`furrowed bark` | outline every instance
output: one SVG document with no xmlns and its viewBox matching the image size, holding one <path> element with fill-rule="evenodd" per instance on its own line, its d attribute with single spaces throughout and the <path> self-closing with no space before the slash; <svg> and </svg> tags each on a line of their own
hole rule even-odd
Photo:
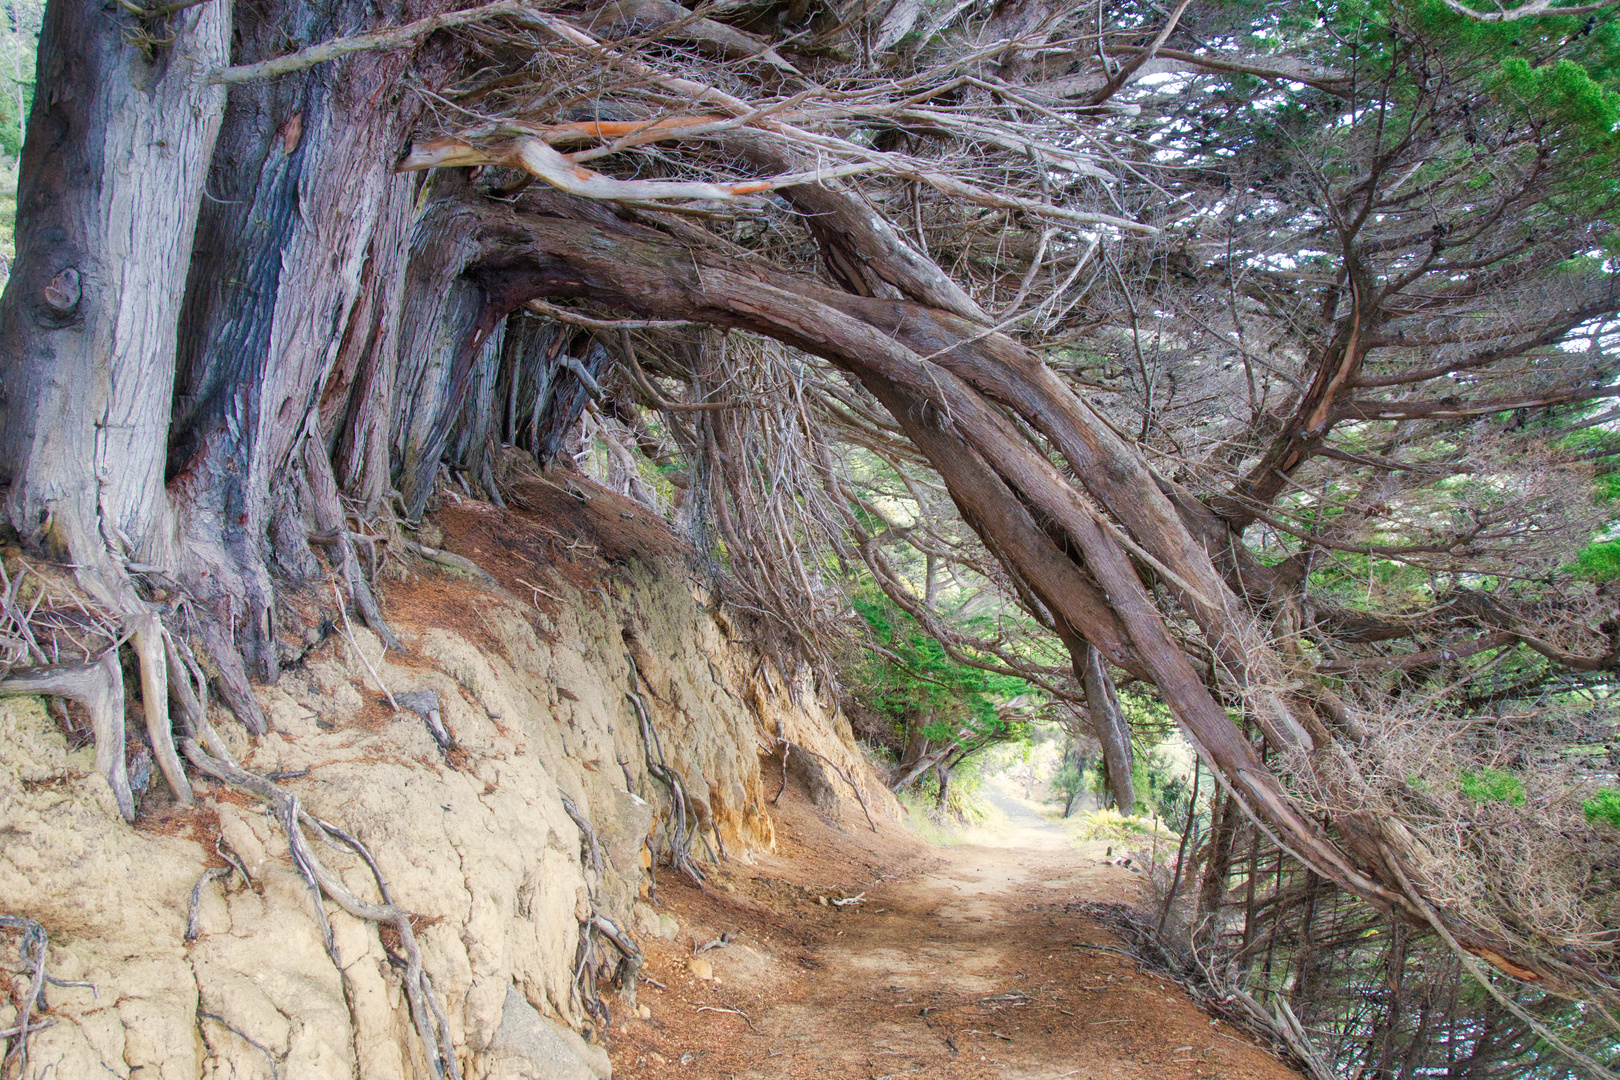
<svg viewBox="0 0 1620 1080">
<path fill-rule="evenodd" d="M 312 435 L 325 442 L 321 419 L 336 413 L 344 397 L 324 398 L 333 375 L 346 382 L 344 341 L 387 334 L 391 299 L 380 296 L 375 314 L 358 303 L 368 257 L 388 268 L 414 207 L 390 165 L 417 113 L 400 80 L 413 60 L 407 52 L 362 53 L 268 82 L 233 86 L 197 242 L 187 300 L 170 464 L 173 488 L 187 512 L 185 580 L 199 583 L 216 625 L 214 655 L 225 676 L 231 652 L 245 657 L 247 674 L 271 683 L 279 672 L 275 619 L 275 571 L 294 579 L 314 573 L 319 565 L 308 546 L 315 511 L 298 482 L 301 442 Z M 283 54 L 288 44 L 326 41 L 337 27 L 363 25 L 376 18 L 370 6 L 349 0 L 312 4 L 285 0 L 243 11 L 235 58 L 246 63 Z M 372 370 L 356 434 L 370 447 L 384 373 Z M 231 706 L 256 712 L 243 681 L 232 676 Z M 430 1 L 402 14 L 427 15 L 450 5 Z M 371 475 L 364 495 L 375 506 L 381 485 Z M 435 70 L 432 59 L 416 70 Z"/>
<path fill-rule="evenodd" d="M 172 21 L 173 42 L 149 58 L 124 38 L 129 26 L 112 8 L 49 4 L 40 45 L 38 79 L 52 90 L 36 97 L 21 164 L 15 268 L 0 301 L 0 481 L 11 482 L 7 511 L 25 542 L 62 553 L 78 567 L 81 586 L 120 612 L 136 610 L 121 564 L 126 559 L 168 567 L 175 556 L 172 513 L 164 491 L 164 464 L 178 320 L 203 185 L 224 109 L 224 90 L 207 84 L 208 71 L 229 59 L 230 6 L 216 3 L 187 9 Z"/>
<path fill-rule="evenodd" d="M 208 85 L 208 70 L 228 60 L 231 9 L 222 3 L 186 9 L 170 20 L 171 41 L 149 54 L 128 40 L 129 22 L 114 8 L 56 3 L 47 7 L 39 54 L 39 78 L 51 90 L 36 97 L 21 165 L 16 268 L 0 300 L 0 481 L 11 483 L 6 510 L 25 543 L 72 564 L 78 585 L 122 622 L 138 659 L 147 730 L 157 762 L 177 801 L 192 801 L 170 729 L 160 624 L 133 586 L 128 563 L 174 572 L 178 553 L 173 508 L 163 482 L 179 315 L 203 187 L 225 104 L 223 89 Z M 39 690 L 82 700 L 93 713 L 98 771 L 107 777 L 124 817 L 134 814 L 124 763 L 122 675 L 115 651 L 60 690 L 36 679 Z"/>
</svg>

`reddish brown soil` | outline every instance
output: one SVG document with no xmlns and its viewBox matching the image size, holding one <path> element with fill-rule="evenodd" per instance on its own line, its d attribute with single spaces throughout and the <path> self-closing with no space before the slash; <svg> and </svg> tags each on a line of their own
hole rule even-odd
<svg viewBox="0 0 1620 1080">
<path fill-rule="evenodd" d="M 615 1015 L 612 1052 L 616 1076 L 647 1080 L 751 1080 L 820 1077 L 872 1080 L 910 1076 L 1036 1080 L 1087 1078 L 1297 1080 L 1297 1076 L 1242 1033 L 1200 1011 L 1174 983 L 1140 967 L 1113 936 L 1078 911 L 1084 901 L 1131 902 L 1137 881 L 1129 872 L 1082 855 L 1055 830 L 1024 829 L 994 847 L 932 847 L 892 828 L 875 837 L 862 823 L 834 827 L 790 791 L 777 810 L 778 852 L 748 867 L 734 862 L 703 891 L 663 875 L 660 909 L 677 917 L 682 930 L 676 942 L 650 945 L 648 971 L 667 988 L 643 985 L 640 998 L 652 1017 L 636 1019 L 620 1004 Z M 704 951 L 715 979 L 706 982 L 687 970 L 694 946 L 724 933 L 737 935 L 731 946 Z M 818 902 L 862 894 L 864 901 L 844 908 Z"/>
</svg>

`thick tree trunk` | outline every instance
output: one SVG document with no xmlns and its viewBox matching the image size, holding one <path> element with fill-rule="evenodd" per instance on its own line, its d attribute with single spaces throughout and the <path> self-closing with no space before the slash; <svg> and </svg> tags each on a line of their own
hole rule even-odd
<svg viewBox="0 0 1620 1080">
<path fill-rule="evenodd" d="M 381 276 L 397 271 L 399 220 L 413 215 L 408 179 L 391 175 L 390 161 L 414 117 L 397 83 L 410 58 L 402 54 L 368 54 L 269 81 L 234 87 L 215 161 L 188 289 L 170 464 L 176 498 L 185 512 L 186 580 L 209 583 L 201 592 L 212 608 L 214 652 L 228 701 L 251 728 L 264 726 L 234 657 L 240 653 L 254 679 L 272 682 L 278 673 L 273 576 L 298 582 L 321 572 L 306 539 L 315 522 L 300 467 L 304 440 L 327 441 L 320 424 L 323 390 L 338 366 L 345 336 L 377 337 L 394 313 L 356 306 L 368 256 L 379 261 Z M 369 6 L 341 1 L 329 4 L 280 3 L 247 10 L 237 35 L 237 62 L 279 55 L 288 42 L 313 42 L 367 21 Z M 353 316 L 361 323 L 345 335 Z"/>
<path fill-rule="evenodd" d="M 210 71 L 227 63 L 231 7 L 217 3 L 188 8 L 171 19 L 172 42 L 148 56 L 126 39 L 144 26 L 102 5 L 54 3 L 47 8 L 39 52 L 39 84 L 21 164 L 14 272 L 0 301 L 0 478 L 9 482 L 8 514 L 26 542 L 51 547 L 81 568 L 80 582 L 107 604 L 124 609 L 132 600 L 121 564 L 126 560 L 172 568 L 176 538 L 163 480 L 179 316 L 203 186 L 225 104 L 225 90 L 208 82 Z"/>
<path fill-rule="evenodd" d="M 174 573 L 178 554 L 173 510 L 163 483 L 180 309 L 203 187 L 225 103 L 224 89 L 210 84 L 209 73 L 227 62 L 231 8 L 218 3 L 189 8 L 165 20 L 170 41 L 149 55 L 129 42 L 132 35 L 156 30 L 104 6 L 56 3 L 47 7 L 39 54 L 40 93 L 35 100 L 21 166 L 16 267 L 0 301 L 0 478 L 10 483 L 6 512 L 26 543 L 55 552 L 74 567 L 80 585 L 123 622 L 136 650 L 148 733 L 156 759 L 177 800 L 192 800 L 169 727 L 165 648 L 159 621 L 134 588 L 130 572 Z M 100 745 L 115 735 L 97 726 L 97 757 L 126 817 L 132 815 L 122 745 Z"/>
</svg>

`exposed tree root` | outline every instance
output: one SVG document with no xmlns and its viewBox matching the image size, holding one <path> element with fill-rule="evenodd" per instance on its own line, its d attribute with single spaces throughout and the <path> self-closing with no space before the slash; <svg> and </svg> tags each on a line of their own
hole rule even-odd
<svg viewBox="0 0 1620 1080">
<path fill-rule="evenodd" d="M 694 833 L 688 826 L 688 816 L 698 819 L 680 774 L 667 766 L 659 738 L 644 700 L 636 691 L 627 691 L 628 696 L 637 714 L 646 751 L 648 771 L 669 789 L 672 805 L 668 823 L 671 848 L 671 865 L 701 886 L 705 879 L 705 873 L 691 858 L 691 845 Z M 633 674 L 638 674 L 634 660 L 627 656 Z"/>
<path fill-rule="evenodd" d="M 785 791 L 787 759 L 790 750 L 797 750 L 811 755 L 824 763 L 849 785 L 862 809 L 870 828 L 874 833 L 878 831 L 863 793 L 851 775 L 826 756 L 785 739 L 779 739 L 782 746 L 783 772 L 783 789 Z M 780 790 L 776 798 L 780 799 L 782 793 Z"/>
<path fill-rule="evenodd" d="M 4 1059 L 0 1061 L 0 1075 L 4 1075 L 14 1061 L 18 1062 L 15 1076 L 22 1077 L 27 1071 L 29 1034 L 51 1026 L 56 1022 L 49 1019 L 37 1023 L 32 1020 L 33 1012 L 46 1009 L 45 988 L 47 984 L 62 987 L 88 987 L 99 998 L 99 993 L 93 983 L 61 980 L 53 977 L 46 970 L 48 939 L 46 932 L 38 922 L 25 917 L 0 915 L 0 928 L 18 930 L 23 936 L 18 950 L 22 960 L 32 971 L 32 979 L 19 1009 L 16 1026 L 0 1032 L 0 1038 L 14 1039 Z"/>
<path fill-rule="evenodd" d="M 127 620 L 132 633 L 131 644 L 138 662 L 147 732 L 153 755 L 176 801 L 183 806 L 193 805 L 194 797 L 175 746 L 169 707 L 168 673 L 164 635 L 160 618 L 154 613 L 143 613 Z"/>
<path fill-rule="evenodd" d="M 114 645 L 90 663 L 64 664 L 13 672 L 0 683 L 0 695 L 54 695 L 78 702 L 89 711 L 94 738 L 95 768 L 108 782 L 120 813 L 126 821 L 133 821 L 135 812 L 125 757 L 125 701 L 122 672 L 118 662 L 118 646 Z"/>
<path fill-rule="evenodd" d="M 615 946 L 622 956 L 615 971 L 614 980 L 620 987 L 627 1005 L 634 1010 L 637 1003 L 637 981 L 643 962 L 643 954 L 632 939 L 610 920 L 599 913 L 593 913 L 592 925 Z"/>
<path fill-rule="evenodd" d="M 591 915 L 580 923 L 580 938 L 572 988 L 582 1008 L 606 1028 L 610 1022 L 609 1012 L 596 987 L 597 971 L 600 960 L 595 938 L 598 933 L 610 942 L 621 955 L 613 975 L 631 1009 L 636 1006 L 636 983 L 643 961 L 643 954 L 633 940 L 599 910 L 597 892 L 604 873 L 600 842 L 590 821 L 567 796 L 558 793 L 565 811 L 577 826 L 589 851 L 595 876 L 590 882 Z"/>
<path fill-rule="evenodd" d="M 443 722 L 439 696 L 434 690 L 401 692 L 396 699 L 400 707 L 415 713 L 424 720 L 435 741 L 442 750 L 448 750 L 455 741 Z"/>
<path fill-rule="evenodd" d="M 213 1021 L 264 1054 L 269 1063 L 273 1080 L 280 1080 L 282 1059 L 265 1046 L 230 1024 L 218 1015 L 198 1009 L 196 1015 L 199 1020 L 205 1019 Z"/>
<path fill-rule="evenodd" d="M 491 585 L 499 586 L 496 579 L 473 561 L 455 553 L 427 546 L 405 538 L 400 538 L 395 542 L 403 548 L 432 563 L 471 574 Z"/>
<path fill-rule="evenodd" d="M 379 635 L 388 649 L 404 651 L 403 647 L 382 614 L 374 593 L 360 568 L 350 533 L 342 529 L 331 532 L 309 534 L 311 542 L 332 548 L 336 555 L 335 562 L 348 588 L 356 609 L 367 626 Z"/>
<path fill-rule="evenodd" d="M 604 870 L 600 846 L 594 827 L 566 795 L 560 797 L 565 811 L 581 832 L 588 845 L 597 883 L 601 878 Z M 591 888 L 594 895 L 596 885 L 594 881 Z"/>
<path fill-rule="evenodd" d="M 377 669 L 365 655 L 354 635 L 336 582 L 332 581 L 331 586 L 343 623 L 343 636 L 372 677 L 377 686 L 387 699 L 391 708 L 397 713 L 401 710 L 394 696 L 383 682 Z"/>
<path fill-rule="evenodd" d="M 322 894 L 355 918 L 392 926 L 398 935 L 403 958 L 394 959 L 404 970 L 404 990 L 424 1053 L 436 1077 L 460 1080 L 460 1071 L 451 1042 L 448 1025 L 424 971 L 408 913 L 389 901 L 385 882 L 365 846 L 349 834 L 331 831 L 318 819 L 302 810 L 297 796 L 266 779 L 241 769 L 229 760 L 211 756 L 189 736 L 181 744 L 189 761 L 200 771 L 224 783 L 270 802 L 286 832 L 295 864 L 316 889 L 316 908 L 329 952 L 338 963 L 336 946 L 319 899 Z M 358 854 L 371 868 L 384 903 L 373 903 L 356 896 L 317 858 L 305 835 L 306 827 L 337 848 Z"/>
<path fill-rule="evenodd" d="M 200 933 L 200 905 L 203 889 L 208 882 L 228 877 L 234 870 L 234 866 L 206 868 L 194 886 L 189 900 L 187 928 L 183 939 L 188 942 L 195 941 Z"/>
</svg>

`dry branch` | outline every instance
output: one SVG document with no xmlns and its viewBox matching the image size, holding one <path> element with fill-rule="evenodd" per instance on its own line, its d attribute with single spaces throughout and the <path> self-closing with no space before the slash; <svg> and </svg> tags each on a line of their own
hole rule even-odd
<svg viewBox="0 0 1620 1080">
<path fill-rule="evenodd" d="M 522 13 L 530 8 L 526 0 L 498 0 L 485 6 L 430 16 L 390 29 L 335 39 L 282 56 L 259 62 L 220 69 L 210 73 L 209 81 L 218 84 L 236 84 L 287 75 L 356 53 L 399 49 L 412 44 L 438 30 L 480 22 L 501 16 Z"/>
</svg>

